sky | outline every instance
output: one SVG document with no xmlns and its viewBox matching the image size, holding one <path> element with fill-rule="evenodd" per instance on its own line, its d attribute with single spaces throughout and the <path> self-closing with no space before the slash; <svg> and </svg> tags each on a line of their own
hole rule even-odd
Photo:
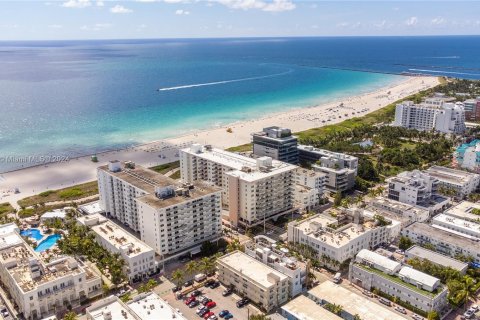
<svg viewBox="0 0 480 320">
<path fill-rule="evenodd" d="M 327 1 L 263 0 L 142 0 L 132 1 L 94 0 L 56 0 L 14 1 L 2 0 L 0 4 L 0 40 L 134 39 L 153 38 L 255 37 L 330 36 L 384 36 L 388 35 L 403 36 L 426 35 L 480 35 L 480 1 Z"/>
</svg>

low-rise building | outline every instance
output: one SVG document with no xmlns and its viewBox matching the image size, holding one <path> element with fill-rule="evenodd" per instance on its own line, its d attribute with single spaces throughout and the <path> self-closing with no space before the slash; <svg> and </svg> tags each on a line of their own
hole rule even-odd
<svg viewBox="0 0 480 320">
<path fill-rule="evenodd" d="M 480 139 L 475 139 L 468 143 L 465 143 L 459 146 L 454 153 L 454 157 L 456 162 L 459 167 L 467 169 L 472 171 L 478 173 L 480 172 Z M 480 105 L 479 110 L 480 112 Z"/>
<path fill-rule="evenodd" d="M 466 171 L 458 170 L 440 166 L 432 166 L 424 172 L 430 176 L 438 180 L 438 184 L 439 192 L 441 188 L 448 190 L 453 190 L 456 198 L 462 199 L 469 195 L 477 190 L 480 183 L 480 174 L 471 173 Z"/>
<path fill-rule="evenodd" d="M 297 146 L 298 142 L 297 137 L 293 136 L 290 129 L 285 128 L 281 128 L 277 126 L 263 128 L 263 131 L 252 134 L 253 148 L 253 153 L 256 155 L 261 157 L 266 156 L 281 161 L 297 165 L 299 161 Z"/>
<path fill-rule="evenodd" d="M 287 301 L 289 297 L 289 278 L 284 274 L 249 256 L 239 251 L 235 251 L 221 257 L 217 260 L 218 274 L 218 280 L 227 287 L 231 287 L 241 296 L 247 297 L 261 308 L 268 312 L 276 308 Z"/>
<path fill-rule="evenodd" d="M 139 281 L 153 274 L 157 271 L 158 267 L 155 261 L 155 254 L 154 250 L 139 239 L 135 237 L 111 221 L 99 214 L 78 217 L 77 220 L 80 224 L 90 227 L 95 234 L 97 243 L 112 253 L 118 253 L 125 262 L 124 271 L 130 281 L 133 282 Z"/>
<path fill-rule="evenodd" d="M 48 262 L 43 261 L 39 255 L 20 236 L 18 227 L 11 223 L 0 226 L 0 233 L 2 237 L 0 241 L 0 279 L 5 289 L 9 292 L 12 301 L 22 316 L 26 319 L 41 319 L 67 310 L 68 307 L 77 307 L 88 299 L 102 294 L 102 283 L 101 278 L 81 262 L 76 260 L 72 257 L 61 257 Z"/>
<path fill-rule="evenodd" d="M 135 296 L 132 301 L 131 301 L 126 304 L 117 297 L 112 295 L 101 300 L 95 302 L 86 309 L 87 320 L 114 320 L 118 319 L 131 320 L 148 320 L 152 319 L 159 320 L 187 320 L 184 316 L 169 305 L 166 301 L 162 299 L 155 293 L 150 292 Z"/>
<path fill-rule="evenodd" d="M 465 259 L 470 258 L 477 263 L 480 263 L 480 247 L 478 241 L 465 237 L 461 235 L 440 229 L 424 223 L 418 223 L 418 222 L 410 225 L 402 230 L 402 235 L 407 237 L 415 243 L 415 244 L 426 247 L 430 247 L 436 251 L 457 259 L 460 258 Z"/>
<path fill-rule="evenodd" d="M 304 295 L 300 295 L 300 296 L 290 301 L 286 304 L 281 307 L 281 313 L 284 318 L 288 320 L 340 320 L 344 319 L 327 310 L 323 307 L 319 305 L 311 299 Z"/>
<path fill-rule="evenodd" d="M 382 197 L 377 197 L 368 201 L 366 208 L 370 211 L 375 213 L 401 222 L 401 227 L 403 228 L 410 224 L 414 222 L 422 222 L 426 221 L 430 218 L 430 214 L 428 210 L 408 204 Z"/>
<path fill-rule="evenodd" d="M 480 242 L 480 224 L 478 223 L 459 218 L 454 217 L 444 214 L 439 214 L 433 218 L 431 223 L 432 227 L 453 233 L 457 234 L 466 238 L 469 238 Z"/>
<path fill-rule="evenodd" d="M 336 217 L 328 216 L 325 214 L 318 214 L 304 220 L 290 222 L 288 225 L 288 241 L 297 244 L 303 244 L 312 248 L 317 253 L 317 259 L 333 268 L 338 268 L 340 264 L 352 258 L 362 249 L 372 249 L 377 247 L 381 244 L 387 243 L 397 236 L 397 234 L 400 230 L 400 222 L 385 219 L 386 224 L 382 226 L 372 214 L 359 209 L 345 210 L 341 212 L 335 212 Z"/>
<path fill-rule="evenodd" d="M 474 222 L 480 222 L 480 203 L 478 203 L 467 201 L 462 201 L 457 205 L 450 208 L 443 213 L 445 214 L 454 217 Z"/>
<path fill-rule="evenodd" d="M 427 260 L 434 264 L 445 267 L 448 267 L 458 271 L 463 274 L 465 274 L 468 268 L 468 263 L 463 262 L 440 253 L 424 248 L 420 246 L 415 245 L 405 251 L 405 259 L 412 259 L 416 258 L 420 260 Z"/>
<path fill-rule="evenodd" d="M 436 278 L 407 266 L 402 266 L 401 264 L 379 254 L 367 250 L 363 250 L 358 253 L 355 259 L 350 265 L 349 274 L 350 281 L 368 290 L 376 289 L 383 293 L 409 304 L 425 312 L 429 312 L 434 310 L 440 313 L 447 305 L 447 289 L 441 285 L 440 280 Z"/>
<path fill-rule="evenodd" d="M 357 174 L 358 162 L 358 158 L 350 155 L 334 152 L 327 150 L 315 148 L 311 146 L 300 145 L 298 146 L 300 162 L 303 163 L 313 164 L 311 168 L 315 171 L 324 173 L 326 175 L 325 184 L 326 189 L 333 192 L 339 191 L 343 192 L 349 190 L 355 186 L 355 178 Z"/>
<path fill-rule="evenodd" d="M 275 241 L 261 234 L 245 244 L 245 253 L 250 256 L 260 261 L 285 275 L 289 278 L 289 296 L 293 297 L 301 294 L 306 287 L 307 278 L 307 268 L 306 264 L 300 261 L 293 256 L 289 254 L 288 249 L 280 248 Z"/>
<path fill-rule="evenodd" d="M 235 226 L 251 227 L 262 223 L 268 219 L 274 219 L 296 210 L 294 206 L 294 173 L 297 166 L 275 160 L 269 157 L 251 158 L 223 150 L 197 144 L 193 144 L 190 148 L 180 150 L 180 169 L 182 180 L 188 183 L 204 180 L 223 189 L 222 200 L 224 205 L 228 206 L 230 223 Z"/>
<path fill-rule="evenodd" d="M 396 176 L 386 179 L 388 186 L 388 197 L 389 199 L 416 206 L 429 211 L 430 215 L 444 210 L 451 201 L 447 198 L 438 194 L 439 183 L 438 179 L 418 170 L 414 170 L 409 172 L 407 171 L 401 173 Z"/>
<path fill-rule="evenodd" d="M 326 281 L 308 291 L 307 297 L 319 305 L 334 304 L 342 307 L 341 316 L 344 319 L 352 320 L 357 314 L 361 319 L 376 320 L 401 320 L 410 319 L 409 317 L 401 315 L 371 300 L 365 296 L 351 290 L 349 290 L 340 285 L 335 284 L 331 281 Z M 324 318 L 315 318 L 319 320 Z"/>
</svg>

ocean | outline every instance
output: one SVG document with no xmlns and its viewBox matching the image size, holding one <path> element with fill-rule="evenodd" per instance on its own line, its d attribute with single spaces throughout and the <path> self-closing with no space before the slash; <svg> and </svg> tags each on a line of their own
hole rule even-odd
<svg viewBox="0 0 480 320">
<path fill-rule="evenodd" d="M 0 42 L 0 157 L 27 157 L 61 155 L 72 157 L 94 153 L 185 134 L 197 130 L 325 102 L 345 96 L 367 92 L 400 80 L 402 72 L 480 79 L 480 37 L 460 36 L 456 37 L 362 37 L 304 38 L 205 39 L 66 41 Z M 2 162 L 0 172 L 15 169 L 20 164 Z"/>
</svg>

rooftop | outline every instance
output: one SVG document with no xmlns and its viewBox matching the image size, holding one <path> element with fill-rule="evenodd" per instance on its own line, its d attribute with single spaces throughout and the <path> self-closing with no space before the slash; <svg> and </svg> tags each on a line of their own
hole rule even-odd
<svg viewBox="0 0 480 320">
<path fill-rule="evenodd" d="M 429 211 L 425 209 L 419 208 L 409 204 L 404 203 L 390 199 L 382 197 L 377 197 L 368 202 L 370 205 L 378 208 L 382 208 L 382 211 L 387 211 L 402 215 L 407 211 L 414 213 L 420 216 L 425 215 L 429 216 Z"/>
<path fill-rule="evenodd" d="M 412 280 L 420 284 L 428 286 L 433 288 L 438 284 L 440 280 L 437 278 L 417 270 L 409 266 L 405 266 L 400 269 L 399 274 L 401 276 Z"/>
<path fill-rule="evenodd" d="M 355 160 L 358 158 L 353 156 L 343 153 L 334 152 L 329 150 L 317 148 L 307 145 L 298 145 L 298 149 L 319 154 L 326 157 L 331 157 L 339 159 L 348 160 Z"/>
<path fill-rule="evenodd" d="M 221 257 L 218 260 L 219 262 L 224 264 L 233 269 L 237 272 L 258 283 L 267 289 L 273 285 L 269 278 L 269 275 L 272 274 L 279 278 L 281 281 L 287 279 L 285 275 L 266 265 L 258 261 L 244 253 L 239 251 L 236 251 Z"/>
<path fill-rule="evenodd" d="M 181 151 L 209 161 L 213 162 L 232 169 L 228 174 L 249 181 L 265 178 L 282 173 L 291 171 L 297 168 L 297 166 L 286 163 L 266 157 L 262 157 L 255 159 L 209 146 L 202 146 L 198 144 L 193 144 L 190 148 L 182 149 Z"/>
<path fill-rule="evenodd" d="M 452 216 L 457 217 L 463 219 L 472 221 L 476 221 L 480 219 L 480 203 L 476 203 L 467 201 L 463 201 L 457 205 L 450 208 L 443 213 L 450 216 Z"/>
<path fill-rule="evenodd" d="M 54 219 L 56 218 L 61 219 L 65 219 L 66 215 L 66 211 L 62 209 L 53 209 L 55 210 L 44 213 L 41 217 L 43 219 Z"/>
<path fill-rule="evenodd" d="M 435 264 L 443 266 L 452 268 L 459 271 L 465 270 L 468 266 L 468 264 L 445 255 L 426 249 L 420 246 L 416 245 L 406 250 L 405 254 L 407 258 L 413 257 L 417 257 L 421 259 L 425 259 L 430 261 Z"/>
<path fill-rule="evenodd" d="M 134 300 L 128 303 L 128 307 L 142 320 L 158 319 L 165 320 L 188 320 L 171 307 L 166 301 L 162 299 L 155 293 L 148 293 L 145 295 L 140 295 L 134 298 Z"/>
<path fill-rule="evenodd" d="M 100 206 L 100 205 L 99 201 L 95 201 L 84 205 L 79 206 L 79 209 L 83 211 L 86 214 L 90 214 L 101 213 L 104 211 Z"/>
<path fill-rule="evenodd" d="M 322 299 L 327 302 L 333 304 L 341 305 L 345 311 L 352 315 L 358 314 L 361 319 L 376 320 L 404 320 L 408 318 L 402 316 L 377 303 L 371 301 L 366 297 L 360 294 L 358 294 L 330 281 L 326 281 L 307 292 L 318 299 Z"/>
<path fill-rule="evenodd" d="M 147 318 L 142 319 L 136 315 L 122 302 L 115 296 L 110 296 L 92 304 L 91 306 L 87 308 L 87 312 L 93 319 L 98 320 L 127 320 L 131 319 L 138 320 L 146 320 Z"/>
<path fill-rule="evenodd" d="M 319 320 L 317 319 L 326 320 L 341 320 L 342 318 L 327 310 L 321 306 L 317 304 L 312 300 L 303 295 L 301 295 L 281 307 L 290 314 L 294 316 L 298 319 L 305 320 Z"/>
<path fill-rule="evenodd" d="M 379 266 L 383 269 L 393 273 L 398 271 L 401 265 L 397 262 L 377 253 L 366 249 L 361 249 L 356 257 L 356 261 L 358 262 L 362 261 L 364 263 L 366 262 L 370 264 Z"/>
<path fill-rule="evenodd" d="M 437 178 L 438 180 L 447 182 L 453 184 L 462 185 L 469 182 L 472 179 L 479 176 L 476 174 L 472 173 L 440 166 L 433 166 L 424 171 L 431 176 Z"/>
<path fill-rule="evenodd" d="M 152 252 L 153 254 L 153 249 L 151 248 L 142 241 L 129 233 L 125 230 L 109 220 L 103 217 L 98 214 L 87 216 L 90 217 L 97 215 L 104 219 L 98 220 L 104 222 L 93 226 L 91 228 L 95 233 L 116 248 L 117 250 L 122 252 L 128 256 L 133 257 L 146 252 Z"/>
<path fill-rule="evenodd" d="M 423 235 L 431 239 L 444 243 L 453 244 L 458 247 L 460 247 L 471 252 L 476 252 L 480 250 L 478 242 L 469 238 L 450 232 L 439 229 L 424 223 L 417 222 L 412 224 L 405 228 L 402 232 L 408 235 L 407 231 L 414 233 Z"/>
<path fill-rule="evenodd" d="M 456 233 L 461 236 L 468 237 L 475 239 L 480 239 L 480 224 L 478 223 L 459 218 L 454 217 L 444 214 L 437 214 L 432 220 L 432 226 L 436 228 L 442 229 L 448 232 Z M 445 227 L 445 225 L 450 227 L 451 228 Z"/>
</svg>

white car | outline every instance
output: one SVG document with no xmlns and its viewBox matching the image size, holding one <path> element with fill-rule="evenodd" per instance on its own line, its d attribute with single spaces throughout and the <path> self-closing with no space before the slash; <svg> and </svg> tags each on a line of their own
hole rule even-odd
<svg viewBox="0 0 480 320">
<path fill-rule="evenodd" d="M 403 314 L 407 314 L 406 310 L 405 309 L 405 308 L 398 306 L 397 307 L 396 305 L 395 310 Z"/>
<path fill-rule="evenodd" d="M 480 311 L 479 310 L 479 309 L 478 305 L 473 305 L 469 308 L 475 311 L 474 312 Z"/>
</svg>

